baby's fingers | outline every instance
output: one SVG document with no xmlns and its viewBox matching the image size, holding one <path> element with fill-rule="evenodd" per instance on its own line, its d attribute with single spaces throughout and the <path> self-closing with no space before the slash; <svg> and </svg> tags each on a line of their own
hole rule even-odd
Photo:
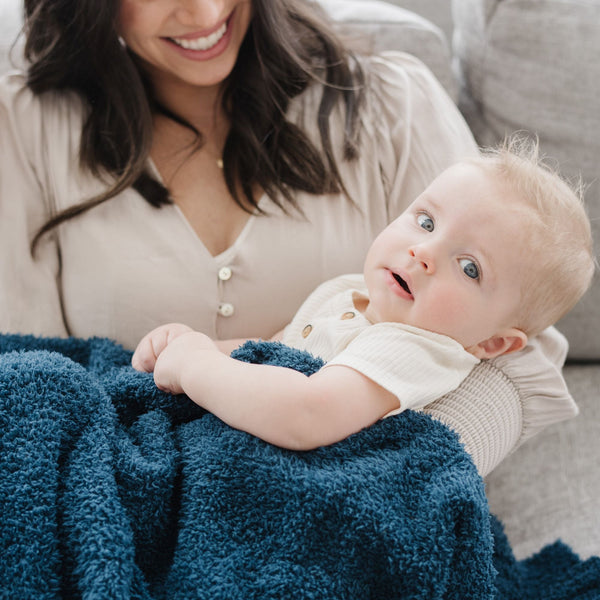
<svg viewBox="0 0 600 600">
<path fill-rule="evenodd" d="M 178 323 L 170 323 L 156 328 L 147 334 L 139 343 L 132 358 L 132 366 L 137 370 L 147 372 L 153 372 L 158 357 L 172 341 L 184 333 L 191 332 L 191 328 L 185 325 Z"/>
<path fill-rule="evenodd" d="M 154 352 L 151 338 L 147 335 L 138 345 L 132 357 L 131 363 L 133 368 L 139 371 L 146 372 L 153 372 L 157 357 Z"/>
</svg>

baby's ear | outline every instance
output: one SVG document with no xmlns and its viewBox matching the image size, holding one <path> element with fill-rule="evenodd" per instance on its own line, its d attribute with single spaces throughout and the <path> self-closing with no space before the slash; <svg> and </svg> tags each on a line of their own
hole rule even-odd
<svg viewBox="0 0 600 600">
<path fill-rule="evenodd" d="M 490 359 L 501 355 L 519 351 L 527 344 L 528 338 L 524 332 L 516 328 L 509 328 L 473 346 L 465 349 L 479 359 Z"/>
</svg>

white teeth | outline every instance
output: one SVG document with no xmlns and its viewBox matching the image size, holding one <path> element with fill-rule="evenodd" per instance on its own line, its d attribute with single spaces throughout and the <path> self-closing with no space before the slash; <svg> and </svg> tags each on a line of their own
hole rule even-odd
<svg viewBox="0 0 600 600">
<path fill-rule="evenodd" d="M 220 28 L 208 36 L 194 39 L 170 38 L 174 43 L 185 49 L 196 50 L 207 50 L 217 44 L 224 35 L 227 29 L 227 23 L 224 23 Z"/>
</svg>

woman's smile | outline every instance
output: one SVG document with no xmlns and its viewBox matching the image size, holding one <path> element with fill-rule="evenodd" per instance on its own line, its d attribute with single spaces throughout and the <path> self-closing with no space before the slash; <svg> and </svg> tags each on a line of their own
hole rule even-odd
<svg viewBox="0 0 600 600">
<path fill-rule="evenodd" d="M 129 50 L 140 59 L 152 82 L 157 96 L 161 97 L 161 101 L 172 106 L 176 104 L 175 99 L 165 100 L 174 94 L 190 97 L 200 88 L 213 88 L 222 84 L 232 72 L 252 17 L 252 0 L 206 0 L 202 2 L 188 2 L 169 0 L 121 0 L 120 21 L 120 33 Z M 175 84 L 188 86 L 189 94 L 180 87 L 176 93 L 173 86 Z"/>
<path fill-rule="evenodd" d="M 178 38 L 169 38 L 169 40 L 186 49 L 193 50 L 207 50 L 212 47 L 221 40 L 227 30 L 227 23 L 225 22 L 213 33 L 205 37 L 201 36 L 196 37 L 195 35 Z"/>
<path fill-rule="evenodd" d="M 173 45 L 186 57 L 198 60 L 205 60 L 216 56 L 225 50 L 231 38 L 232 24 L 235 13 L 235 9 L 227 18 L 220 23 L 215 25 L 211 30 L 191 33 L 179 36 L 166 37 L 162 39 Z"/>
</svg>

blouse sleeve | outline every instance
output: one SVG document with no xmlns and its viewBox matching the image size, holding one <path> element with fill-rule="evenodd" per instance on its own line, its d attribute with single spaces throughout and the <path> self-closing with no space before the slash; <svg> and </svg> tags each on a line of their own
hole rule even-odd
<svg viewBox="0 0 600 600">
<path fill-rule="evenodd" d="M 30 243 L 34 234 L 50 215 L 50 173 L 47 167 L 50 148 L 44 140 L 46 127 L 41 104 L 24 85 L 24 77 L 18 74 L 12 74 L 0 79 L 0 201 L 0 250 L 4 258 L 0 263 L 0 332 L 19 333 L 23 332 L 59 336 L 66 334 L 62 314 L 58 284 L 59 262 L 58 250 L 52 236 L 44 238 L 34 258 L 30 251 Z"/>
<path fill-rule="evenodd" d="M 550 425 L 577 416 L 578 409 L 566 386 L 561 370 L 568 346 L 565 338 L 554 328 L 549 328 L 532 340 L 522 352 L 502 356 L 490 361 L 484 361 L 477 365 L 459 388 L 426 407 L 424 411 L 456 431 L 482 476 L 487 475 L 510 453 L 523 443 Z"/>
<path fill-rule="evenodd" d="M 455 104 L 429 69 L 414 56 L 398 52 L 387 52 L 369 59 L 367 70 L 370 76 L 372 121 L 375 125 L 381 172 L 388 188 L 388 216 L 391 221 L 406 208 L 439 173 L 462 158 L 475 155 L 478 151 L 475 141 L 467 125 Z"/>
<path fill-rule="evenodd" d="M 567 389 L 561 372 L 566 356 L 568 345 L 563 335 L 554 328 L 550 328 L 531 340 L 524 350 L 519 353 L 518 360 L 511 360 L 510 355 L 500 356 L 493 362 L 515 385 L 520 392 L 522 412 L 522 428 L 515 447 L 517 447 L 550 425 L 576 416 L 580 411 Z M 548 367 L 540 370 L 539 365 L 543 359 Z"/>
</svg>

